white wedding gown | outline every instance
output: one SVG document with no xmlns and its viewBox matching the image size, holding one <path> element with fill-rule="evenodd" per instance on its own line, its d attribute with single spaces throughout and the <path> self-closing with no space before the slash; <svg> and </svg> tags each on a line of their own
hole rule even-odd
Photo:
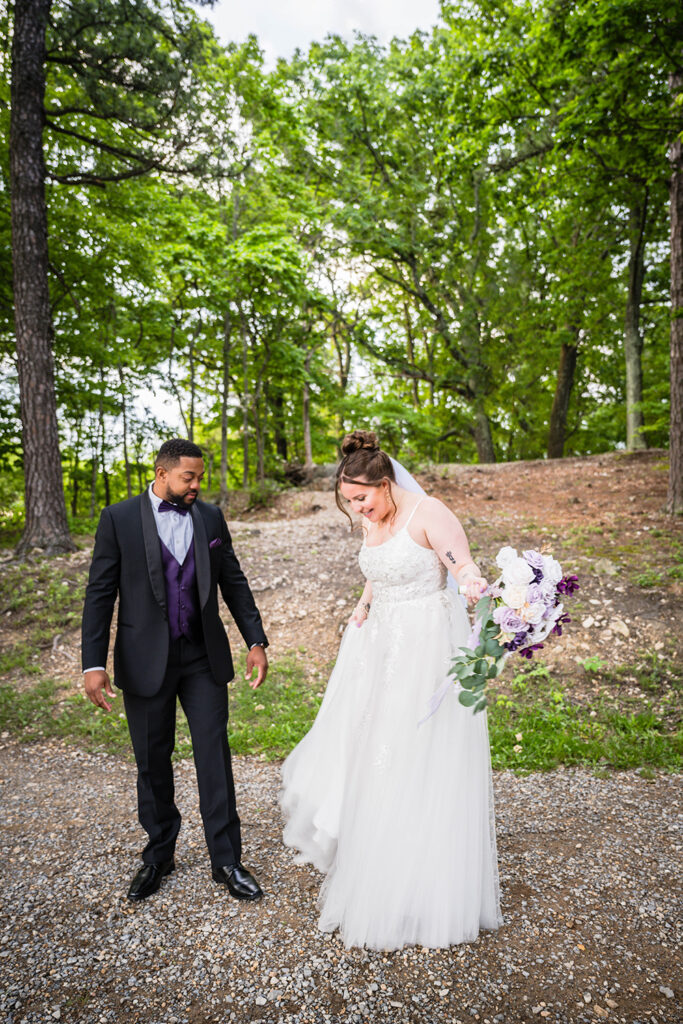
<svg viewBox="0 0 683 1024">
<path fill-rule="evenodd" d="M 321 931 L 339 930 L 346 945 L 392 950 L 413 943 L 428 947 L 443 947 L 475 939 L 480 928 L 496 929 L 501 923 L 489 746 L 486 713 L 476 714 L 459 704 L 455 684 L 433 716 L 417 728 L 428 709 L 429 699 L 446 679 L 452 656 L 468 637 L 469 622 L 460 597 L 446 587 L 446 570 L 435 552 L 420 545 L 409 535 L 409 522 L 385 544 L 361 548 L 359 559 L 364 576 L 372 581 L 372 607 L 363 627 L 348 626 L 314 726 L 284 762 L 280 800 L 286 822 L 283 841 L 298 851 L 297 862 L 314 864 L 326 877 L 319 897 Z"/>
</svg>

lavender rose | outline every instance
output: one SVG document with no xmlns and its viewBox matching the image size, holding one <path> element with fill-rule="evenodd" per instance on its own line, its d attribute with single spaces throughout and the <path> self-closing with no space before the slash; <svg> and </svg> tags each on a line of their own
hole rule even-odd
<svg viewBox="0 0 683 1024">
<path fill-rule="evenodd" d="M 517 615 L 513 608 L 502 605 L 493 610 L 493 621 L 500 626 L 503 632 L 509 634 L 515 634 L 525 629 L 525 623 L 521 617 Z"/>
<path fill-rule="evenodd" d="M 535 550 L 525 550 L 523 553 L 523 557 L 532 568 L 542 570 L 544 566 L 544 559 L 542 554 Z"/>
</svg>

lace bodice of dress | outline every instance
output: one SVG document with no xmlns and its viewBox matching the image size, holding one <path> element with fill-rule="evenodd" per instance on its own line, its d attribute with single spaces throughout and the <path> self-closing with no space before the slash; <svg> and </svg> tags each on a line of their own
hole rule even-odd
<svg viewBox="0 0 683 1024">
<path fill-rule="evenodd" d="M 359 554 L 359 564 L 364 576 L 372 582 L 373 606 L 389 602 L 404 601 L 424 597 L 446 589 L 447 571 L 434 550 L 420 545 L 409 535 L 407 524 L 387 541 L 377 546 L 368 546 L 364 543 Z"/>
</svg>

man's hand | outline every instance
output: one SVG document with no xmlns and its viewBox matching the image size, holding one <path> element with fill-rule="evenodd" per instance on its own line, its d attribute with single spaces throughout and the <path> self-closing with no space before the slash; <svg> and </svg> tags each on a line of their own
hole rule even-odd
<svg viewBox="0 0 683 1024">
<path fill-rule="evenodd" d="M 254 646 L 248 653 L 246 663 L 246 668 L 245 679 L 249 681 L 250 687 L 255 690 L 263 683 L 266 677 L 268 669 L 268 661 L 264 647 L 259 646 Z M 255 668 L 257 672 L 256 680 L 253 680 L 253 675 Z"/>
<path fill-rule="evenodd" d="M 93 704 L 106 710 L 111 712 L 111 704 L 107 701 L 106 697 L 115 698 L 116 694 L 112 688 L 109 676 L 106 671 L 98 670 L 85 672 L 84 679 L 85 692 Z"/>
</svg>

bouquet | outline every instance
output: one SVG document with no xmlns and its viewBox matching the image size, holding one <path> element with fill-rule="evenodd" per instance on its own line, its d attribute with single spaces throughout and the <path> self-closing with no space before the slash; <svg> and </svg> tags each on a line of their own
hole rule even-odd
<svg viewBox="0 0 683 1024">
<path fill-rule="evenodd" d="M 487 706 L 485 687 L 488 681 L 499 675 L 509 655 L 515 652 L 529 659 L 544 646 L 543 641 L 552 634 L 561 635 L 563 626 L 572 621 L 564 609 L 564 599 L 579 589 L 577 575 L 564 575 L 561 566 L 553 557 L 534 550 L 526 550 L 519 557 L 515 548 L 503 546 L 495 559 L 502 572 L 500 576 L 486 591 L 475 607 L 475 622 L 467 644 L 454 659 L 450 673 L 463 687 L 458 695 L 460 703 L 478 712 Z"/>
</svg>

